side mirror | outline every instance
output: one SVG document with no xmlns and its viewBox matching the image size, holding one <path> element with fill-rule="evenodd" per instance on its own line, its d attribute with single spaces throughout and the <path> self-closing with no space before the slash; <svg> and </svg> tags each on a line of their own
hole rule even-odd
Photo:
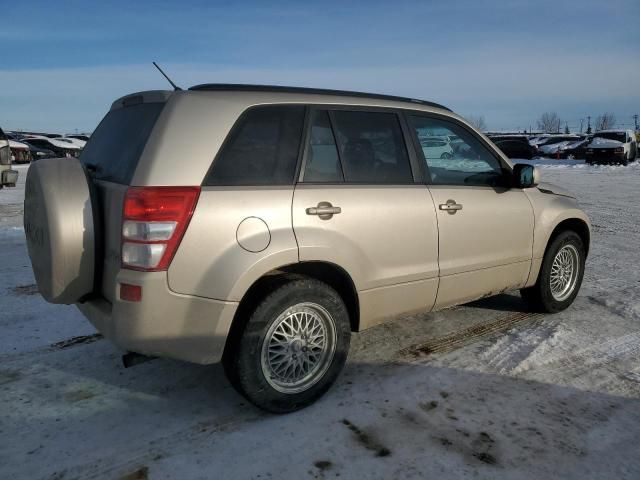
<svg viewBox="0 0 640 480">
<path fill-rule="evenodd" d="M 529 188 L 537 186 L 540 180 L 540 172 L 538 168 L 532 165 L 526 164 L 516 164 L 513 169 L 513 186 L 517 188 Z"/>
</svg>

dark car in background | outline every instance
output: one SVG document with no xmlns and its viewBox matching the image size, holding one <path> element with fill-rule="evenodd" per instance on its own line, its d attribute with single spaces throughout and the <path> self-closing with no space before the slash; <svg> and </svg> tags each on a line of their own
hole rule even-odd
<svg viewBox="0 0 640 480">
<path fill-rule="evenodd" d="M 532 159 L 536 154 L 538 150 L 527 141 L 519 139 L 506 139 L 494 141 L 494 143 L 509 159 Z"/>
<path fill-rule="evenodd" d="M 509 158 L 530 159 L 537 155 L 537 147 L 531 144 L 527 136 L 523 135 L 489 135 L 490 140 Z"/>
<path fill-rule="evenodd" d="M 32 145 L 27 143 L 31 154 L 31 160 L 34 161 L 47 158 L 54 158 L 58 156 L 53 150 Z M 22 142 L 25 143 L 27 142 Z"/>
<path fill-rule="evenodd" d="M 59 141 L 54 138 L 38 137 L 26 137 L 19 140 L 25 144 L 41 149 L 53 151 L 56 157 L 79 157 L 81 149 L 70 143 L 68 145 Z"/>
</svg>

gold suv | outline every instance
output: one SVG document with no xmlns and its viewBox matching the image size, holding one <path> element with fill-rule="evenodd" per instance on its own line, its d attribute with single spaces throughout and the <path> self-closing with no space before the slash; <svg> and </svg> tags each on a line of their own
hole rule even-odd
<svg viewBox="0 0 640 480">
<path fill-rule="evenodd" d="M 514 165 L 483 135 L 445 107 L 426 101 L 362 93 L 296 88 L 237 85 L 200 85 L 185 91 L 148 91 L 116 99 L 79 158 L 41 160 L 30 167 L 26 184 L 25 225 L 28 247 L 40 292 L 51 303 L 75 304 L 100 332 L 123 349 L 150 356 L 163 356 L 204 364 L 222 361 L 231 383 L 254 404 L 277 413 L 303 408 L 321 396 L 337 378 L 346 360 L 351 334 L 400 315 L 436 310 L 517 288 L 535 309 L 553 313 L 569 307 L 579 291 L 590 239 L 589 220 L 571 195 L 555 186 L 538 184 L 538 170 L 530 165 Z"/>
</svg>

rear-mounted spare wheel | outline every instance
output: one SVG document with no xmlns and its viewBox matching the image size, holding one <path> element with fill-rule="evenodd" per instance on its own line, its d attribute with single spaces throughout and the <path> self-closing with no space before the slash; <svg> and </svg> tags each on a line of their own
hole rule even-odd
<svg viewBox="0 0 640 480">
<path fill-rule="evenodd" d="M 24 210 L 24 225 L 28 250 L 39 291 L 48 302 L 59 304 L 71 304 L 79 301 L 94 291 L 94 275 L 96 275 L 96 247 L 95 194 L 92 183 L 84 167 L 77 158 L 67 158 L 44 159 L 34 163 L 29 168 L 26 180 Z"/>
</svg>

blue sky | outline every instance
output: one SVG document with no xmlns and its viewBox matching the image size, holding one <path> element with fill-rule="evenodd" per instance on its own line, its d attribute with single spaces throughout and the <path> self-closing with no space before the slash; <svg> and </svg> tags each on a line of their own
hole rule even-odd
<svg viewBox="0 0 640 480">
<path fill-rule="evenodd" d="M 640 112 L 640 0 L 529 1 L 521 0 L 490 1 L 298 2 L 152 2 L 0 1 L 2 61 L 0 65 L 0 125 L 7 129 L 42 129 L 67 132 L 92 130 L 116 97 L 139 90 L 165 88 L 167 83 L 151 66 L 152 59 L 158 61 L 181 87 L 208 82 L 267 83 L 360 90 L 416 97 L 444 103 L 462 115 L 483 115 L 490 129 L 529 128 L 544 111 L 555 110 L 575 128 L 581 118 L 611 110 L 621 124 L 632 124 L 632 115 Z"/>
</svg>

